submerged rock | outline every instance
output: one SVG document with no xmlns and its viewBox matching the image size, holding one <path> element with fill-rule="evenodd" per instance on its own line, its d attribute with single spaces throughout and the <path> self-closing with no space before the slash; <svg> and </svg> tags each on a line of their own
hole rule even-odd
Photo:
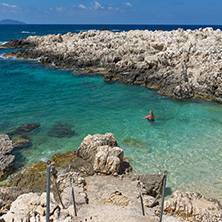
<svg viewBox="0 0 222 222">
<path fill-rule="evenodd" d="M 15 148 L 21 149 L 23 148 L 27 148 L 32 146 L 31 139 L 28 137 L 24 135 L 22 136 L 13 137 L 12 141 L 14 149 Z"/>
<path fill-rule="evenodd" d="M 40 127 L 40 123 L 27 123 L 29 124 L 24 124 L 18 127 L 18 128 L 11 132 L 8 132 L 7 134 L 10 138 L 18 135 L 23 135 L 30 132 L 39 127 Z"/>
<path fill-rule="evenodd" d="M 147 143 L 143 141 L 137 140 L 132 138 L 129 138 L 125 139 L 121 142 L 129 146 L 132 146 L 138 148 L 149 148 L 149 147 L 148 143 Z"/>
<path fill-rule="evenodd" d="M 72 130 L 72 125 L 69 124 L 61 121 L 57 122 L 53 125 L 53 126 L 51 130 L 49 131 L 47 135 L 52 137 L 56 137 L 60 138 L 65 137 L 71 137 L 76 134 L 74 130 Z"/>
</svg>

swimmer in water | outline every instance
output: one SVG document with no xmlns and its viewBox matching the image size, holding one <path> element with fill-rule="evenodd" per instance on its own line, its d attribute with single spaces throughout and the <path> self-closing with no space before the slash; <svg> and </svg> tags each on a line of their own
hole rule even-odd
<svg viewBox="0 0 222 222">
<path fill-rule="evenodd" d="M 154 116 L 152 111 L 150 111 L 148 116 L 142 117 L 142 119 L 148 119 L 148 121 L 154 121 Z"/>
</svg>

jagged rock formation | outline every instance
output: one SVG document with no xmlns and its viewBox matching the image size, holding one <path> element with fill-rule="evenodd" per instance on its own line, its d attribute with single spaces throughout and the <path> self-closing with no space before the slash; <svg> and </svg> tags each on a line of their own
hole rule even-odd
<svg viewBox="0 0 222 222">
<path fill-rule="evenodd" d="M 172 96 L 179 99 L 189 99 L 198 96 L 211 99 L 222 102 L 222 39 L 221 30 L 213 31 L 212 27 L 193 31 L 180 29 L 171 31 L 150 31 L 146 30 L 142 31 L 137 30 L 127 32 L 115 33 L 108 31 L 100 31 L 96 32 L 90 31 L 77 34 L 69 33 L 63 35 L 31 36 L 26 39 L 13 40 L 1 47 L 29 47 L 25 50 L 21 49 L 7 54 L 8 57 L 14 56 L 25 59 L 29 58 L 33 59 L 40 58 L 41 63 L 53 63 L 57 67 L 79 67 L 94 71 L 103 68 L 102 71 L 105 81 L 114 81 L 119 80 L 126 83 L 141 84 L 150 88 L 159 89 L 159 93 Z M 104 73 L 104 68 L 109 71 Z"/>
<path fill-rule="evenodd" d="M 120 166 L 123 161 L 123 151 L 119 146 L 112 133 L 106 133 L 105 135 L 97 134 L 93 135 L 93 136 L 89 134 L 87 137 L 85 137 L 77 151 L 77 155 L 84 160 L 85 160 L 92 164 L 92 165 L 94 172 L 98 173 L 111 174 L 116 174 L 119 172 Z"/>
<path fill-rule="evenodd" d="M 46 175 L 47 163 L 45 162 L 40 162 L 36 164 L 35 164 L 30 168 L 23 169 L 23 170 L 16 173 L 12 175 L 12 186 L 20 187 L 21 188 L 30 189 L 37 192 L 42 192 L 46 190 Z M 57 169 L 61 169 L 63 170 L 69 167 L 69 165 L 73 159 L 77 158 L 77 152 L 75 151 L 68 151 L 65 153 L 54 154 L 51 159 L 51 161 L 55 163 L 57 168 Z"/>
<path fill-rule="evenodd" d="M 2 215 L 8 212 L 10 208 L 12 202 L 16 200 L 16 198 L 22 194 L 31 192 L 31 190 L 19 188 L 17 187 L 0 187 L 0 215 Z"/>
<path fill-rule="evenodd" d="M 160 210 L 160 206 L 155 204 L 152 209 L 145 205 L 144 211 L 146 216 L 142 216 L 138 187 L 138 183 L 141 184 L 142 191 L 144 198 L 147 203 L 153 203 L 156 196 L 161 196 L 163 175 L 148 175 L 136 174 L 132 169 L 127 171 L 120 171 L 124 158 L 123 153 L 114 137 L 111 133 L 104 134 L 88 135 L 82 142 L 77 152 L 78 157 L 74 159 L 70 157 L 71 163 L 66 172 L 59 172 L 51 175 L 51 200 L 50 204 L 51 208 L 50 221 L 59 222 L 85 221 L 106 222 L 118 221 L 137 222 L 152 222 L 159 221 Z M 170 200 L 165 201 L 165 214 L 162 221 L 176 222 L 189 221 L 217 222 L 221 221 L 222 209 L 220 205 L 217 201 L 209 200 L 197 193 L 187 193 L 175 192 Z M 34 193 L 21 194 L 27 192 L 21 189 L 15 188 L 11 188 L 12 192 L 16 191 L 16 194 L 11 196 L 2 194 L 9 192 L 5 187 L 0 190 L 0 209 L 5 205 L 8 209 L 11 204 L 10 210 L 0 217 L 0 221 L 37 221 L 41 222 L 46 220 L 46 193 Z M 77 213 L 77 217 L 74 216 L 73 205 L 63 210 L 57 194 L 57 188 L 61 195 L 64 205 L 68 204 L 70 192 L 70 178 L 74 178 L 74 187 Z M 101 157 L 101 167 L 98 172 L 96 159 L 100 164 Z M 44 180 L 35 182 L 39 185 L 47 183 Z M 38 165 L 45 171 L 46 163 Z M 64 159 L 66 155 L 61 154 L 56 157 Z M 110 165 L 109 157 L 114 159 Z M 30 170 L 37 171 L 34 166 Z M 31 177 L 31 182 L 37 180 Z M 21 195 L 17 197 L 17 190 Z M 4 204 L 4 200 L 8 200 L 7 204 Z M 92 172 L 88 171 L 91 166 Z M 119 161 L 114 160 L 119 157 Z M 131 165 L 125 163 L 128 167 Z M 109 170 L 114 168 L 115 171 Z M 114 175 L 106 175 L 110 173 Z"/>
<path fill-rule="evenodd" d="M 11 154 L 13 150 L 13 147 L 12 142 L 7 135 L 0 134 L 0 180 L 3 180 L 7 178 L 7 176 L 11 174 L 13 170 L 14 160 L 15 162 L 15 156 Z"/>
<path fill-rule="evenodd" d="M 217 222 L 222 221 L 222 207 L 218 201 L 211 199 L 206 199 L 205 197 L 198 193 L 188 192 L 184 193 L 179 191 L 175 191 L 177 192 L 174 192 L 170 199 L 165 202 L 165 212 L 171 213 L 172 214 L 176 214 L 182 217 L 187 218 L 188 221 L 196 221 L 213 222 Z"/>
</svg>

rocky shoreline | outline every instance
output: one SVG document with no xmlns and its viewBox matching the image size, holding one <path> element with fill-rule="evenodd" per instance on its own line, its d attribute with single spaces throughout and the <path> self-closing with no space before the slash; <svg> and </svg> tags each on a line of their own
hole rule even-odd
<svg viewBox="0 0 222 222">
<path fill-rule="evenodd" d="M 152 222 L 159 221 L 160 210 L 160 206 L 159 202 L 155 200 L 162 196 L 163 175 L 150 175 L 138 174 L 134 172 L 129 162 L 125 160 L 123 151 L 111 132 L 104 135 L 99 134 L 89 135 L 84 138 L 77 151 L 68 151 L 67 153 L 54 155 L 51 160 L 55 162 L 56 168 L 63 170 L 51 174 L 51 200 L 50 204 L 51 208 L 50 221 L 59 222 L 86 221 L 103 222 L 122 221 L 137 222 L 141 221 Z M 0 221 L 4 222 L 15 221 L 25 221 L 27 222 L 36 221 L 40 222 L 46 219 L 46 162 L 41 162 L 33 166 L 11 176 L 12 182 L 12 186 L 7 187 L 3 186 L 0 187 Z M 164 206 L 164 210 L 163 221 L 168 222 L 196 221 L 211 222 L 218 222 L 222 221 L 222 206 L 217 200 L 211 199 L 207 199 L 199 193 L 181 192 L 177 191 L 172 194 L 171 198 L 165 201 Z M 63 209 L 59 200 L 58 195 L 56 190 L 58 189 L 64 202 L 68 204 L 71 177 L 74 178 L 74 187 L 77 212 L 77 216 L 74 216 L 74 210 L 72 205 L 67 209 Z M 145 207 L 145 216 L 142 215 L 140 195 L 138 188 L 138 182 L 141 186 Z M 29 129 L 38 125 L 29 125 L 25 124 L 25 129 Z M 0 137 L 9 140 L 8 136 L 0 134 Z M 8 144 L 10 148 L 12 143 Z M 2 142 L 0 145 L 5 146 Z"/>
<path fill-rule="evenodd" d="M 142 31 L 138 30 L 125 32 L 115 33 L 107 30 L 94 32 L 94 31 L 81 32 L 77 34 L 72 33 L 42 36 L 31 36 L 26 39 L 12 40 L 0 47 L 7 48 L 22 48 L 4 55 L 10 58 L 14 56 L 21 59 L 38 59 L 44 64 L 53 64 L 58 68 L 77 68 L 77 72 L 99 73 L 104 74 L 104 81 L 122 81 L 126 83 L 143 85 L 152 89 L 157 89 L 159 93 L 183 100 L 199 97 L 222 102 L 222 33 L 219 29 L 215 31 L 211 28 L 207 28 L 196 30 L 185 30 L 180 29 L 171 31 L 150 31 L 146 30 Z"/>
</svg>

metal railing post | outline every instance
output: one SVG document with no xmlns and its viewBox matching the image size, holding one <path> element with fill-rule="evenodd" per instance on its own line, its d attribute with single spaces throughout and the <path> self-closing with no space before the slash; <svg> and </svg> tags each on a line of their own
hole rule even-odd
<svg viewBox="0 0 222 222">
<path fill-rule="evenodd" d="M 46 193 L 47 191 L 46 204 L 46 222 L 49 222 L 50 212 L 50 171 L 51 165 L 50 167 L 50 162 L 48 162 L 47 165 L 47 188 Z"/>
<path fill-rule="evenodd" d="M 73 204 L 74 210 L 74 215 L 77 216 L 77 212 L 76 208 L 75 197 L 74 193 L 73 182 L 75 182 L 73 178 L 70 178 L 71 189 L 72 195 Z"/>
<path fill-rule="evenodd" d="M 166 185 L 167 171 L 165 171 L 163 175 L 163 184 L 162 197 L 161 210 L 160 214 L 160 218 L 159 222 L 162 222 L 162 218 L 163 212 L 164 203 L 165 189 Z"/>
<path fill-rule="evenodd" d="M 137 185 L 139 188 L 140 197 L 142 212 L 143 216 L 145 216 L 144 207 L 142 194 L 140 181 L 139 183 L 138 181 Z"/>
</svg>

